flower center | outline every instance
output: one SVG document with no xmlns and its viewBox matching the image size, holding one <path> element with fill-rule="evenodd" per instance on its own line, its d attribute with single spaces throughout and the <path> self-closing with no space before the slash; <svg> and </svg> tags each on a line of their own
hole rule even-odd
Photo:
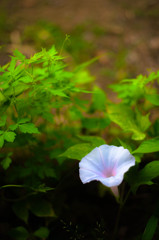
<svg viewBox="0 0 159 240">
<path fill-rule="evenodd" d="M 104 170 L 103 173 L 104 177 L 108 178 L 116 175 L 116 172 L 114 168 L 108 168 Z"/>
</svg>

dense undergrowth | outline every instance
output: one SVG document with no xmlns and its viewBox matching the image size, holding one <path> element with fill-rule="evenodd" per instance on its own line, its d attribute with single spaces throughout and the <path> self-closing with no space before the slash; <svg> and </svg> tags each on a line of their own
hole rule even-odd
<svg viewBox="0 0 159 240">
<path fill-rule="evenodd" d="M 159 235 L 158 222 L 159 213 L 157 195 L 158 191 L 159 161 L 158 157 L 159 143 L 159 130 L 158 109 L 159 103 L 158 86 L 159 72 L 152 72 L 147 76 L 140 75 L 133 79 L 125 79 L 115 84 L 110 85 L 111 89 L 117 93 L 118 103 L 115 103 L 108 98 L 105 92 L 94 83 L 94 78 L 86 68 L 97 59 L 78 65 L 73 69 L 65 63 L 65 58 L 59 55 L 54 46 L 48 50 L 44 49 L 27 59 L 18 49 L 13 52 L 10 62 L 0 68 L 0 124 L 1 190 L 1 211 L 4 215 L 3 222 L 2 239 L 19 239 L 23 240 L 30 239 L 112 239 L 114 225 L 118 226 L 117 233 L 117 239 L 154 239 Z M 122 146 L 130 151 L 136 160 L 136 165 L 126 173 L 124 181 L 119 188 L 123 207 L 120 223 L 115 223 L 117 218 L 118 203 L 107 188 L 94 182 L 84 186 L 80 181 L 78 171 L 78 162 L 94 148 L 105 143 L 111 145 Z"/>
</svg>

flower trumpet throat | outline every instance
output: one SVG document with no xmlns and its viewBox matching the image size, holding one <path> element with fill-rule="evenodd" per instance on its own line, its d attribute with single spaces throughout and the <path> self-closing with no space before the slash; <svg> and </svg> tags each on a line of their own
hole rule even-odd
<svg viewBox="0 0 159 240">
<path fill-rule="evenodd" d="M 127 149 L 125 149 L 121 146 L 119 147 L 111 145 L 112 146 L 106 145 L 101 145 L 101 146 L 94 149 L 83 158 L 82 159 L 79 164 L 79 172 L 80 178 L 81 180 L 84 184 L 94 180 L 100 181 L 104 185 L 113 189 L 119 185 L 120 185 L 123 180 L 125 172 L 126 172 L 130 169 L 129 168 L 135 165 L 135 159 L 130 153 Z"/>
</svg>

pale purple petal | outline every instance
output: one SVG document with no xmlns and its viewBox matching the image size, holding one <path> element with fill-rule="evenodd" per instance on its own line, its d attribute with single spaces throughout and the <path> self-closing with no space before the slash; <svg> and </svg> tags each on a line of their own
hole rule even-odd
<svg viewBox="0 0 159 240">
<path fill-rule="evenodd" d="M 107 178 L 99 178 L 100 183 L 101 182 L 106 186 L 111 187 L 120 185 L 123 180 L 123 175 L 117 175 L 119 176 L 114 176 Z"/>
<path fill-rule="evenodd" d="M 82 159 L 79 164 L 80 168 L 87 169 L 97 172 L 100 175 L 102 171 L 104 168 L 104 162 L 102 160 L 99 149 L 98 148 L 98 147 L 94 149 L 88 154 L 83 158 Z"/>
<path fill-rule="evenodd" d="M 131 166 L 135 165 L 135 159 L 130 153 L 128 150 L 123 148 L 124 147 L 120 147 L 105 145 L 101 145 L 101 146 L 96 148 L 93 150 L 83 158 L 79 164 L 80 168 L 79 172 L 81 180 L 83 183 L 87 183 L 94 180 L 100 181 L 100 182 L 109 187 L 114 187 L 120 185 L 123 179 L 124 175 L 124 174 Z"/>
</svg>

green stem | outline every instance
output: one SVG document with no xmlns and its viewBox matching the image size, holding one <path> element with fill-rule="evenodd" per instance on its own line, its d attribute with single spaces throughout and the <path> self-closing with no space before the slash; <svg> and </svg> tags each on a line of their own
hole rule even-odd
<svg viewBox="0 0 159 240">
<path fill-rule="evenodd" d="M 120 203 L 117 215 L 116 220 L 116 221 L 113 234 L 112 239 L 113 240 L 115 240 L 116 239 L 118 230 L 120 218 L 123 205 Z"/>
<path fill-rule="evenodd" d="M 124 191 L 125 186 L 124 183 L 121 191 L 121 195 L 119 201 L 119 205 L 120 203 L 116 219 L 116 221 L 113 234 L 112 239 L 112 240 L 116 240 L 117 237 L 117 233 L 118 231 L 120 218 L 123 207 L 125 204 L 128 198 L 131 191 L 131 189 L 129 189 L 128 193 L 126 195 L 124 200 L 123 201 Z"/>
</svg>

